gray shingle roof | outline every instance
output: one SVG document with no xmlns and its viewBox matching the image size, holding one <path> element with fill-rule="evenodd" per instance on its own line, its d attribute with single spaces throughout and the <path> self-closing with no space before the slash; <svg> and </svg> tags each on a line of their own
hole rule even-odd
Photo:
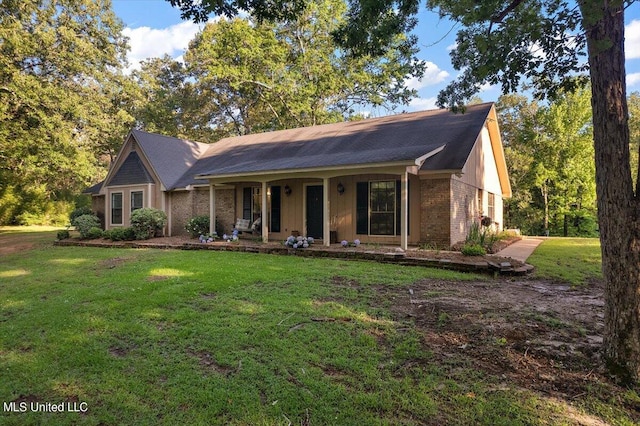
<svg viewBox="0 0 640 426">
<path fill-rule="evenodd" d="M 195 175 L 230 175 L 261 172 L 273 172 L 323 167 L 345 167 L 372 163 L 376 164 L 403 161 L 412 161 L 444 146 L 442 151 L 426 160 L 422 170 L 455 170 L 462 169 L 488 116 L 492 103 L 468 106 L 465 114 L 454 114 L 447 110 L 435 110 L 404 114 L 352 122 L 347 122 L 249 135 L 223 139 L 212 145 L 183 178 L 176 182 L 176 187 L 193 184 Z"/>
<path fill-rule="evenodd" d="M 105 181 L 102 181 L 86 189 L 81 193 L 86 194 L 96 195 L 99 194 L 101 189 L 104 182 Z"/>
<path fill-rule="evenodd" d="M 196 184 L 207 184 L 206 180 L 194 178 L 199 175 L 239 175 L 246 173 L 293 171 L 309 168 L 338 167 L 413 161 L 437 149 L 442 149 L 423 163 L 422 170 L 459 170 L 463 168 L 492 107 L 492 102 L 467 107 L 465 114 L 455 114 L 443 109 L 396 115 L 351 122 L 339 123 L 226 138 L 210 145 L 136 130 L 132 130 L 132 134 L 164 186 L 169 190 Z M 120 175 L 119 171 L 110 184 Z"/>
<path fill-rule="evenodd" d="M 137 152 L 134 151 L 129 153 L 129 154 L 116 173 L 109 181 L 110 186 L 135 184 L 144 183 L 154 183 L 153 179 L 143 164 Z"/>
<path fill-rule="evenodd" d="M 206 151 L 210 145 L 162 135 L 150 133 L 138 130 L 132 130 L 132 134 L 152 166 L 165 188 L 170 189 L 176 188 L 176 183 L 196 162 Z"/>
</svg>

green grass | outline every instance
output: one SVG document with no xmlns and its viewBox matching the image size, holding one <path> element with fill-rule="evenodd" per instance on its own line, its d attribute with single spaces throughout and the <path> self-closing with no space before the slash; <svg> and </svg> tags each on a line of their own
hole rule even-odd
<svg viewBox="0 0 640 426">
<path fill-rule="evenodd" d="M 133 424 L 354 425 L 484 424 L 489 425 L 559 424 L 548 419 L 563 419 L 563 405 L 518 387 L 504 386 L 504 379 L 485 374 L 462 359 L 437 360 L 408 321 L 395 320 L 379 293 L 382 286 L 406 287 L 420 279 L 483 280 L 487 277 L 439 270 L 362 262 L 225 252 L 112 249 L 43 246 L 0 258 L 0 397 L 1 401 L 86 402 L 88 413 L 0 413 L 0 425 L 52 424 L 63 425 Z"/>
<path fill-rule="evenodd" d="M 602 279 L 600 242 L 596 238 L 550 238 L 543 241 L 542 243 L 528 259 L 527 262 L 535 266 L 535 277 L 556 280 L 569 283 L 574 286 L 586 284 L 593 279 Z"/>
</svg>

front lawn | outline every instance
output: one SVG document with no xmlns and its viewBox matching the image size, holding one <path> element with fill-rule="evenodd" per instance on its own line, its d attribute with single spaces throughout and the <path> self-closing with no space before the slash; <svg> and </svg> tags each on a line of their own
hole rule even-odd
<svg viewBox="0 0 640 426">
<path fill-rule="evenodd" d="M 587 284 L 594 279 L 602 279 L 602 259 L 599 239 L 595 238 L 550 238 L 545 240 L 526 261 L 536 267 L 535 276 L 540 278 L 551 279 L 570 283 L 574 286 Z"/>
<path fill-rule="evenodd" d="M 412 283 L 446 283 L 464 286 L 471 280 L 482 286 L 493 286 L 488 277 L 430 269 L 363 262 L 225 252 L 57 247 L 47 246 L 0 257 L 0 397 L 4 406 L 0 423 L 11 425 L 40 424 L 158 424 L 307 425 L 572 424 L 585 415 L 569 404 L 509 382 L 507 378 L 479 368 L 466 358 L 433 353 L 424 330 L 414 329 L 412 317 L 402 317 L 390 308 L 399 297 L 410 303 Z M 32 403 L 64 403 L 87 412 L 46 413 L 40 412 L 7 413 L 7 407 L 30 407 Z M 591 405 L 619 424 L 632 424 L 632 419 L 613 403 L 598 400 Z M 446 325 L 459 318 L 442 311 L 435 326 L 447 338 L 456 338 Z M 489 340 L 496 350 L 503 350 L 506 340 Z M 447 297 L 442 289 L 419 297 Z M 638 397 L 633 391 L 623 402 Z"/>
</svg>

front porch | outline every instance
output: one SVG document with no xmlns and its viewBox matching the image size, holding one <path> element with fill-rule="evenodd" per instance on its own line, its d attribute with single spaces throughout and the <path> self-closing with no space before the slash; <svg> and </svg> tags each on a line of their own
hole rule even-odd
<svg viewBox="0 0 640 426">
<path fill-rule="evenodd" d="M 215 220 L 217 213 L 217 189 L 234 187 L 235 201 L 235 218 L 254 222 L 260 218 L 260 237 L 262 242 L 283 241 L 290 235 L 312 237 L 324 247 L 330 247 L 332 242 L 359 240 L 363 243 L 394 246 L 406 250 L 411 244 L 416 245 L 420 242 L 421 217 L 420 210 L 420 182 L 417 174 L 408 173 L 410 168 L 404 167 L 362 170 L 359 174 L 348 174 L 333 172 L 316 173 L 304 172 L 285 175 L 280 174 L 263 176 L 223 178 L 217 177 L 209 179 L 210 231 L 215 231 Z M 225 228 L 223 232 L 231 232 Z"/>
</svg>

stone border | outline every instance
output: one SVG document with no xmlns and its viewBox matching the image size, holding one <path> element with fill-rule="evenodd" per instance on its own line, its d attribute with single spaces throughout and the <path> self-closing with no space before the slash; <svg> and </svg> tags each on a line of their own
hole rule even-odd
<svg viewBox="0 0 640 426">
<path fill-rule="evenodd" d="M 497 263 L 488 261 L 470 262 L 455 261 L 448 259 L 433 259 L 407 256 L 405 252 L 390 252 L 384 253 L 373 251 L 359 251 L 347 249 L 343 250 L 325 250 L 316 248 L 310 249 L 294 249 L 285 247 L 269 246 L 257 246 L 225 243 L 195 243 L 169 244 L 131 241 L 114 243 L 67 240 L 55 240 L 54 246 L 72 246 L 110 248 L 146 248 L 165 249 L 226 251 L 311 257 L 317 257 L 356 260 L 363 260 L 412 266 L 432 267 L 467 272 L 476 272 L 496 275 L 519 276 L 531 273 L 534 269 L 533 265 L 526 264 L 520 267 L 515 267 L 508 262 Z"/>
</svg>

